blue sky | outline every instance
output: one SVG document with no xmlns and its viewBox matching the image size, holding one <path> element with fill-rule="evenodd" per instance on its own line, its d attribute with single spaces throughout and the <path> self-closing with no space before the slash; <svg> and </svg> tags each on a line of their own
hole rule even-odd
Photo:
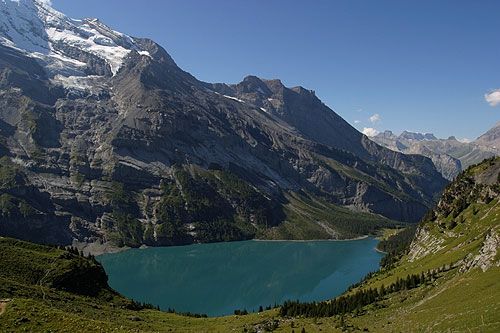
<svg viewBox="0 0 500 333">
<path fill-rule="evenodd" d="M 460 138 L 474 139 L 500 120 L 500 91 L 489 96 L 491 104 L 499 103 L 495 108 L 484 99 L 486 94 L 500 88 L 500 1 L 422 0 L 403 1 L 395 0 L 347 0 L 343 1 L 321 0 L 312 1 L 258 0 L 253 1 L 233 0 L 53 0 L 54 7 L 74 18 L 97 17 L 115 29 L 133 36 L 148 37 L 162 45 L 182 68 L 204 81 L 235 83 L 250 74 L 265 78 L 280 78 L 288 86 L 300 85 L 313 90 L 328 105 L 357 128 L 391 129 L 396 132 L 407 130 L 435 133 L 439 138 L 454 135 Z"/>
</svg>

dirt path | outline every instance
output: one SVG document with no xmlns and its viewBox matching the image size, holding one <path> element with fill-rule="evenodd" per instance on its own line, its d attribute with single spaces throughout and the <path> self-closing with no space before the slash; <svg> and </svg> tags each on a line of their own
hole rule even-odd
<svg viewBox="0 0 500 333">
<path fill-rule="evenodd" d="M 500 201 L 498 202 L 487 211 L 481 219 L 482 220 L 483 220 L 487 217 L 488 217 L 490 213 L 493 209 L 497 207 L 500 202 Z"/>
<path fill-rule="evenodd" d="M 55 262 L 56 264 L 57 258 L 54 258 L 54 259 L 51 263 L 44 276 L 39 280 L 38 284 L 40 287 L 42 293 L 42 297 L 45 301 L 45 296 L 44 284 L 43 284 L 45 279 L 48 277 L 54 267 Z"/>
<path fill-rule="evenodd" d="M 433 299 L 434 298 L 447 290 L 451 287 L 457 286 L 459 284 L 464 281 L 461 277 L 457 277 L 457 279 L 453 278 L 442 285 L 441 285 L 439 290 L 431 295 L 428 296 L 421 300 L 411 307 L 410 306 L 410 310 L 413 310 L 418 307 Z"/>
<path fill-rule="evenodd" d="M 8 302 L 9 302 L 11 301 L 7 299 L 5 300 L 0 300 L 0 315 L 1 315 L 5 312 Z"/>
</svg>

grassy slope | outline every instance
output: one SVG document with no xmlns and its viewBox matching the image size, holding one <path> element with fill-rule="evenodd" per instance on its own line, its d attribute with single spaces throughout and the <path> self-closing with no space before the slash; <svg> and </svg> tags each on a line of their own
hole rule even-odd
<svg viewBox="0 0 500 333">
<path fill-rule="evenodd" d="M 423 227 L 429 236 L 438 241 L 431 245 L 428 238 L 418 237 L 414 243 L 428 253 L 412 260 L 410 255 L 415 253 L 416 246 L 394 268 L 380 271 L 377 275 L 364 283 L 360 288 L 378 288 L 383 284 L 387 286 L 398 278 L 403 278 L 409 274 L 417 274 L 445 266 L 450 266 L 434 283 L 425 285 L 413 290 L 393 294 L 377 304 L 367 307 L 362 315 L 349 318 L 349 322 L 358 327 L 368 327 L 370 331 L 405 332 L 434 331 L 495 332 L 500 331 L 500 267 L 498 266 L 500 255 L 498 247 L 493 267 L 484 272 L 479 268 L 475 268 L 465 273 L 460 273 L 460 261 L 469 254 L 477 255 L 487 235 L 492 231 L 500 235 L 500 201 L 498 197 L 487 204 L 484 200 L 478 200 L 470 205 L 454 218 L 450 216 L 440 216 L 435 220 L 425 223 Z M 466 171 L 474 177 L 485 172 L 492 164 L 485 162 Z M 452 218 L 459 223 L 453 228 L 449 228 Z M 500 158 L 495 162 L 500 164 Z"/>
<path fill-rule="evenodd" d="M 303 240 L 318 239 L 348 239 L 370 234 L 372 235 L 380 233 L 383 228 L 393 228 L 404 224 L 372 213 L 358 212 L 327 202 L 316 197 L 303 194 L 294 193 L 290 193 L 285 196 L 288 202 L 284 207 L 286 218 L 284 222 L 278 226 L 266 231 L 258 236 L 264 239 L 299 239 Z"/>
<path fill-rule="evenodd" d="M 433 284 L 422 286 L 416 289 L 394 294 L 378 304 L 381 309 L 367 309 L 364 315 L 350 318 L 350 322 L 359 327 L 369 327 L 371 331 L 405 331 L 409 332 L 430 331 L 455 331 L 496 332 L 500 331 L 500 267 L 493 267 L 484 272 L 476 268 L 464 274 L 458 272 L 458 267 L 442 273 Z M 451 234 L 443 235 L 437 226 L 431 229 L 431 233 L 444 239 L 443 247 L 440 251 L 411 262 L 405 256 L 397 267 L 379 274 L 365 283 L 361 288 L 379 287 L 383 284 L 387 286 L 398 278 L 414 273 L 420 273 L 454 263 L 463 258 L 469 253 L 477 254 L 488 231 L 495 227 L 499 232 L 500 212 L 499 200 L 494 200 L 474 216 L 471 207 L 462 213 L 468 217 L 465 223 L 456 227 Z"/>
</svg>

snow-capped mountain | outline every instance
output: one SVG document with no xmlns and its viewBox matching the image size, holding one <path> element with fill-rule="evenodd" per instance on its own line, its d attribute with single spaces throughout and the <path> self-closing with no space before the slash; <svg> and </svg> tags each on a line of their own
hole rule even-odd
<svg viewBox="0 0 500 333">
<path fill-rule="evenodd" d="M 141 48 L 135 40 L 129 36 L 113 30 L 96 19 L 87 19 L 79 20 L 70 18 L 50 7 L 44 0 L 0 0 L 0 43 L 6 46 L 15 48 L 40 61 L 48 71 L 52 79 L 65 83 L 76 82 L 78 77 L 91 75 L 104 76 L 110 76 L 115 75 L 123 64 L 126 57 L 133 51 L 149 57 L 148 51 Z"/>
</svg>

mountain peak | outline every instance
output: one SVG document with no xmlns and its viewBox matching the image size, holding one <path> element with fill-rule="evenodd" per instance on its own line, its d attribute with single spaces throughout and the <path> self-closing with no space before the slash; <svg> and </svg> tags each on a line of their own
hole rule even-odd
<svg viewBox="0 0 500 333">
<path fill-rule="evenodd" d="M 114 30 L 94 18 L 81 20 L 69 18 L 51 7 L 49 2 L 41 0 L 1 0 L 0 5 L 0 43 L 4 45 L 18 50 L 41 62 L 53 78 L 58 75 L 68 76 L 85 76 L 90 74 L 111 76 L 117 73 L 131 51 L 136 51 L 142 55 L 149 55 L 147 50 L 141 48 L 131 37 Z"/>
<path fill-rule="evenodd" d="M 437 138 L 431 133 L 422 133 L 406 131 L 406 129 L 399 137 L 402 139 L 413 140 L 417 141 L 432 140 L 437 140 Z"/>
<path fill-rule="evenodd" d="M 254 75 L 249 75 L 245 76 L 242 82 L 252 82 L 257 83 L 255 82 L 263 83 L 263 81 L 258 77 Z"/>
<path fill-rule="evenodd" d="M 380 133 L 375 136 L 375 137 L 380 138 L 395 138 L 395 137 L 394 133 L 390 130 L 385 130 L 385 131 Z"/>
<path fill-rule="evenodd" d="M 291 88 L 291 90 L 301 95 L 304 95 L 314 97 L 316 96 L 314 90 L 307 89 L 301 86 L 298 86 Z"/>
<path fill-rule="evenodd" d="M 273 95 L 271 91 L 263 80 L 256 76 L 252 75 L 247 75 L 243 80 L 243 81 L 236 85 L 237 89 L 240 93 L 255 93 L 260 94 L 264 96 L 268 96 Z"/>
<path fill-rule="evenodd" d="M 496 150 L 498 155 L 498 153 L 500 149 L 500 122 L 498 122 L 489 130 L 474 141 L 474 143 L 482 146 L 489 147 Z"/>
</svg>

